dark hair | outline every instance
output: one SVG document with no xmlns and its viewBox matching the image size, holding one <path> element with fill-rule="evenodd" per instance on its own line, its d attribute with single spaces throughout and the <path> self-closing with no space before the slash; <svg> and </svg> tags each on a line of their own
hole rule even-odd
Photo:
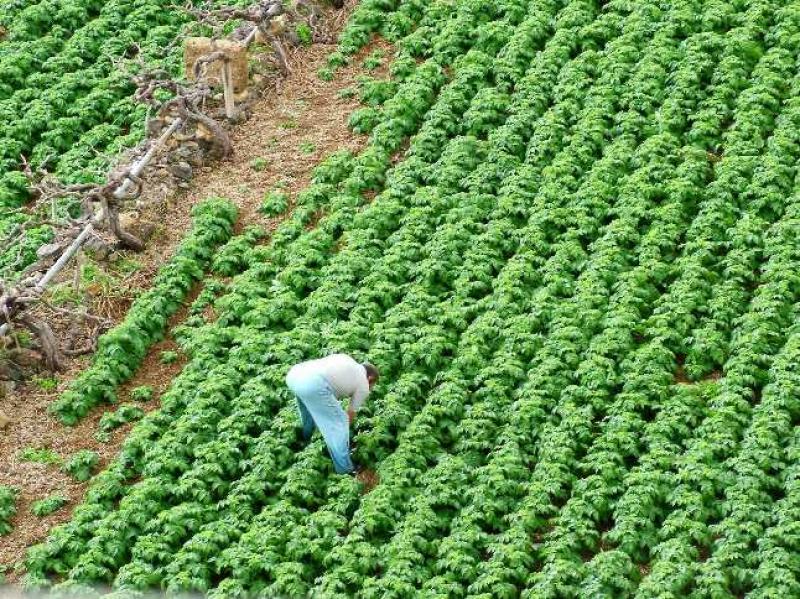
<svg viewBox="0 0 800 599">
<path fill-rule="evenodd" d="M 372 364 L 368 362 L 365 362 L 361 364 L 365 368 L 368 378 L 373 380 L 373 382 L 377 382 L 379 378 L 379 373 L 377 368 Z"/>
</svg>

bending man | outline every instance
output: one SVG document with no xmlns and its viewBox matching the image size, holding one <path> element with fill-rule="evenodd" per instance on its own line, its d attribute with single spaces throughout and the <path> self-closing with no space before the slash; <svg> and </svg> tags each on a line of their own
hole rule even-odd
<svg viewBox="0 0 800 599">
<path fill-rule="evenodd" d="M 319 428 L 326 443 L 337 473 L 348 473 L 354 471 L 349 449 L 350 428 L 357 410 L 362 406 L 370 391 L 378 379 L 378 370 L 368 362 L 361 364 L 346 354 L 334 354 L 323 358 L 300 363 L 292 367 L 286 377 L 286 383 L 297 399 L 304 439 L 309 440 L 315 427 Z M 339 400 L 343 397 L 351 397 L 348 412 L 344 411 Z"/>
</svg>

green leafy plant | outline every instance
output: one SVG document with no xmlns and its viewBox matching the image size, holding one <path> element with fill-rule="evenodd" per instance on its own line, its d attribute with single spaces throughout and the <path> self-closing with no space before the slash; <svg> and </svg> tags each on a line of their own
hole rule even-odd
<svg viewBox="0 0 800 599">
<path fill-rule="evenodd" d="M 257 172 L 261 172 L 265 170 L 269 165 L 269 160 L 263 157 L 258 157 L 250 161 L 250 165 L 251 169 Z"/>
<path fill-rule="evenodd" d="M 281 215 L 288 209 L 289 201 L 287 194 L 277 191 L 270 191 L 265 197 L 258 211 L 269 217 L 275 217 Z"/>
<path fill-rule="evenodd" d="M 203 288 L 190 307 L 189 311 L 190 315 L 195 316 L 200 314 L 212 305 L 217 296 L 221 295 L 226 288 L 226 284 L 218 278 L 209 276 L 203 282 Z"/>
<path fill-rule="evenodd" d="M 57 453 L 51 449 L 42 447 L 43 448 L 27 447 L 21 450 L 18 455 L 20 460 L 22 461 L 38 463 L 49 465 L 61 464 L 62 458 Z"/>
<path fill-rule="evenodd" d="M 172 364 L 178 361 L 179 357 L 180 357 L 177 351 L 171 350 L 165 350 L 160 353 L 159 357 L 159 361 L 163 364 Z"/>
<path fill-rule="evenodd" d="M 130 393 L 130 398 L 135 401 L 143 402 L 147 402 L 151 400 L 154 396 L 154 391 L 152 386 L 147 385 L 144 385 L 133 388 Z"/>
<path fill-rule="evenodd" d="M 54 494 L 44 499 L 36 501 L 32 504 L 31 513 L 37 517 L 42 518 L 50 515 L 62 508 L 68 503 L 68 499 L 63 494 Z"/>
<path fill-rule="evenodd" d="M 375 79 L 363 76 L 359 78 L 359 98 L 362 103 L 370 106 L 377 107 L 383 105 L 396 94 L 398 88 L 397 83 L 390 80 Z"/>
<path fill-rule="evenodd" d="M 144 267 L 141 261 L 133 257 L 127 256 L 123 256 L 113 262 L 113 268 L 116 274 L 123 276 L 129 276 L 139 271 Z"/>
<path fill-rule="evenodd" d="M 6 485 L 0 485 L 0 536 L 6 535 L 11 532 L 12 528 L 10 521 L 16 513 L 16 502 L 19 492 L 17 488 Z"/>
<path fill-rule="evenodd" d="M 375 129 L 382 119 L 380 113 L 376 108 L 367 107 L 352 112 L 349 118 L 348 125 L 355 132 L 365 134 L 369 133 Z"/>
<path fill-rule="evenodd" d="M 234 237 L 218 250 L 211 265 L 211 271 L 216 274 L 224 276 L 234 276 L 247 268 L 250 264 L 253 245 L 265 238 L 267 234 L 265 230 L 259 226 L 249 226 L 241 234 Z"/>
<path fill-rule="evenodd" d="M 375 50 L 367 56 L 362 63 L 362 67 L 368 71 L 372 71 L 378 68 L 383 64 L 384 56 L 383 51 L 379 50 Z"/>
<path fill-rule="evenodd" d="M 98 425 L 101 432 L 108 433 L 130 422 L 141 419 L 144 415 L 144 411 L 140 407 L 128 404 L 122 404 L 118 409 L 112 412 L 107 412 L 102 415 Z"/>
<path fill-rule="evenodd" d="M 62 468 L 64 472 L 68 474 L 78 481 L 81 482 L 88 480 L 92 476 L 93 472 L 99 463 L 99 457 L 96 452 L 89 450 L 81 450 L 72 455 L 64 464 Z"/>
<path fill-rule="evenodd" d="M 38 387 L 44 391 L 51 391 L 57 388 L 58 384 L 57 379 L 51 377 L 47 378 L 36 377 L 32 380 Z"/>
<path fill-rule="evenodd" d="M 308 47 L 313 43 L 312 31 L 310 27 L 307 23 L 299 23 L 296 28 L 296 32 L 298 39 L 302 45 Z"/>
<path fill-rule="evenodd" d="M 329 67 L 322 67 L 316 72 L 319 78 L 324 81 L 331 81 L 335 78 L 335 73 L 333 69 Z"/>
<path fill-rule="evenodd" d="M 302 153 L 307 155 L 312 154 L 316 151 L 316 145 L 308 141 L 304 141 L 299 144 L 299 148 Z"/>
</svg>

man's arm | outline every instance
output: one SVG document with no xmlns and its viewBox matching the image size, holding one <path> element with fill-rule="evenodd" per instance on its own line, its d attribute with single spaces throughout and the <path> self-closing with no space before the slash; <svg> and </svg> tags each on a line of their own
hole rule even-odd
<svg viewBox="0 0 800 599">
<path fill-rule="evenodd" d="M 355 417 L 355 413 L 363 404 L 370 391 L 368 382 L 365 377 L 362 384 L 360 382 L 349 403 L 348 414 L 349 421 L 351 425 Z"/>
<path fill-rule="evenodd" d="M 368 383 L 365 378 L 363 384 L 359 384 L 359 385 L 352 397 L 350 402 L 350 406 L 353 411 L 356 411 L 360 409 L 369 393 L 369 387 Z"/>
</svg>

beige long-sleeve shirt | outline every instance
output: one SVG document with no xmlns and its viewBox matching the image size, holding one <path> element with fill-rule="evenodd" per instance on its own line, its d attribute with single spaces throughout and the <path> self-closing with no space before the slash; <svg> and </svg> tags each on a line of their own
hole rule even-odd
<svg viewBox="0 0 800 599">
<path fill-rule="evenodd" d="M 369 384 L 365 368 L 358 362 L 348 355 L 344 354 L 333 354 L 322 358 L 299 363 L 293 369 L 299 372 L 311 374 L 320 374 L 328 381 L 337 398 L 346 397 L 351 397 L 350 406 L 356 412 L 363 404 L 370 391 Z"/>
</svg>

